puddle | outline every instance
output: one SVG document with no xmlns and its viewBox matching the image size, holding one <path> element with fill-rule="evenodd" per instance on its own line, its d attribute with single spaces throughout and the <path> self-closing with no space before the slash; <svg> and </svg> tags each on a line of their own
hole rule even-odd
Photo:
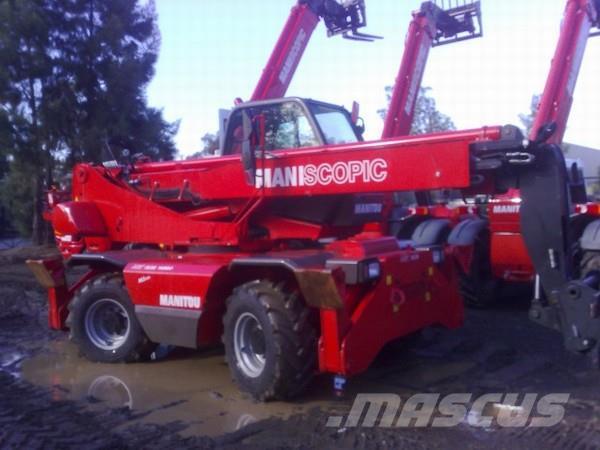
<svg viewBox="0 0 600 450">
<path fill-rule="evenodd" d="M 340 400 L 334 396 L 330 376 L 318 377 L 298 401 L 291 403 L 280 402 L 260 403 L 241 393 L 233 382 L 223 354 L 217 350 L 198 352 L 177 350 L 167 355 L 162 354 L 157 361 L 133 364 L 104 364 L 92 363 L 78 355 L 76 347 L 66 340 L 49 342 L 46 352 L 21 362 L 21 376 L 28 382 L 49 389 L 54 400 L 73 400 L 81 402 L 90 410 L 123 408 L 131 410 L 137 417 L 135 421 L 157 424 L 180 422 L 188 426 L 180 435 L 184 436 L 199 435 L 217 436 L 238 430 L 254 422 L 274 417 L 285 418 L 297 414 L 307 414 L 315 408 L 347 414 L 357 393 L 395 393 L 405 400 L 415 393 L 432 392 L 470 392 L 471 387 L 468 374 L 478 365 L 473 359 L 467 357 L 452 361 L 438 358 L 431 359 L 406 350 L 384 354 L 368 372 L 352 378 L 346 386 L 346 395 Z M 494 428 L 477 426 L 483 418 L 472 414 L 462 422 L 482 438 Z M 486 415 L 498 416 L 504 405 L 489 405 L 493 410 L 485 410 Z M 518 416 L 519 412 L 510 410 Z"/>
<path fill-rule="evenodd" d="M 286 418 L 293 414 L 306 413 L 314 407 L 329 408 L 333 402 L 331 390 L 318 385 L 314 388 L 323 392 L 310 392 L 298 403 L 271 402 L 266 404 L 256 402 L 240 392 L 232 381 L 223 355 L 215 352 L 175 354 L 159 361 L 133 364 L 98 364 L 79 357 L 76 347 L 65 341 L 50 342 L 48 351 L 22 362 L 21 375 L 26 381 L 49 389 L 54 400 L 67 400 L 83 401 L 89 409 L 114 408 L 126 408 L 140 414 L 140 420 L 147 423 L 162 424 L 178 421 L 190 425 L 180 434 L 184 436 L 197 435 L 215 436 L 237 430 L 256 421 L 273 417 Z"/>
</svg>

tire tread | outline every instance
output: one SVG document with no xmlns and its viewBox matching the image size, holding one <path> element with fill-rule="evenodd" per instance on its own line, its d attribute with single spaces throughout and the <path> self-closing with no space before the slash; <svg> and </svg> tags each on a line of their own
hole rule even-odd
<svg viewBox="0 0 600 450">
<path fill-rule="evenodd" d="M 68 306 L 69 313 L 66 321 L 66 325 L 69 329 L 69 338 L 80 350 L 87 358 L 97 361 L 100 359 L 81 350 L 84 344 L 81 339 L 74 332 L 75 321 L 84 313 L 82 310 L 85 306 L 86 299 L 90 292 L 96 289 L 101 289 L 109 286 L 124 292 L 129 298 L 123 277 L 121 273 L 115 272 L 102 274 L 92 279 L 83 285 L 76 293 Z M 155 343 L 151 342 L 142 330 L 137 343 L 133 349 L 119 361 L 100 361 L 103 362 L 127 362 L 125 363 L 137 362 L 149 359 L 156 347 Z M 130 320 L 136 320 L 134 316 Z"/>
<path fill-rule="evenodd" d="M 227 310 L 223 320 L 225 328 L 232 319 L 229 314 L 231 310 L 230 306 L 241 298 L 247 301 L 258 301 L 265 310 L 273 331 L 277 356 L 277 363 L 275 367 L 275 373 L 268 387 L 261 392 L 251 392 L 255 399 L 262 401 L 277 399 L 285 400 L 293 397 L 302 391 L 311 380 L 315 372 L 317 357 L 317 334 L 310 320 L 310 311 L 302 301 L 297 292 L 286 293 L 283 284 L 275 284 L 270 281 L 261 280 L 246 283 L 234 289 L 233 293 L 227 300 Z"/>
</svg>

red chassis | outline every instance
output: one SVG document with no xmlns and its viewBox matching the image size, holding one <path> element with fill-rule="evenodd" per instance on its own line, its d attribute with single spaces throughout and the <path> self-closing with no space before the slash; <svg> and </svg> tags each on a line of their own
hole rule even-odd
<svg viewBox="0 0 600 450">
<path fill-rule="evenodd" d="M 293 276 L 308 305 L 318 308 L 320 319 L 320 337 L 318 347 L 319 371 L 349 376 L 365 370 L 383 345 L 391 340 L 417 331 L 428 325 L 439 324 L 452 328 L 460 326 L 463 318 L 460 298 L 454 293 L 452 261 L 449 257 L 441 265 L 433 261 L 434 253 L 407 248 L 401 249 L 395 239 L 357 236 L 350 240 L 335 243 L 321 250 L 268 252 L 260 255 L 239 253 L 186 255 L 168 252 L 127 264 L 124 269 L 125 281 L 136 308 L 136 313 L 151 341 L 194 348 L 219 342 L 223 333 L 222 322 L 225 306 L 222 299 L 229 297 L 232 288 L 256 277 L 279 280 Z M 337 262 L 347 268 L 372 260 L 379 263 L 382 276 L 366 283 L 349 284 L 342 267 L 328 268 Z M 180 314 L 174 315 L 167 311 L 180 301 L 188 302 Z M 282 261 L 292 269 L 289 274 L 282 275 Z"/>
<path fill-rule="evenodd" d="M 74 292 L 86 281 L 107 270 L 122 268 L 126 285 L 135 307 L 136 314 L 150 340 L 190 348 L 218 344 L 223 334 L 222 319 L 225 308 L 224 299 L 230 295 L 232 288 L 257 277 L 278 280 L 292 278 L 299 286 L 308 305 L 318 308 L 320 319 L 320 337 L 318 347 L 319 371 L 349 376 L 366 370 L 383 345 L 390 341 L 436 324 L 455 329 L 463 324 L 463 309 L 453 275 L 455 262 L 451 250 L 428 251 L 399 246 L 394 238 L 359 235 L 346 241 L 337 242 L 321 250 L 268 252 L 262 254 L 205 252 L 201 255 L 188 253 L 135 251 L 101 254 L 105 261 L 111 261 L 103 268 L 97 266 L 73 288 L 67 290 L 61 274 L 65 270 L 55 262 L 55 269 L 46 261 L 47 270 L 58 279 L 56 284 L 48 284 L 50 295 L 49 323 L 52 328 L 65 329 L 67 306 Z M 377 262 L 381 275 L 371 281 L 349 285 L 343 268 L 358 267 L 373 261 Z"/>
</svg>

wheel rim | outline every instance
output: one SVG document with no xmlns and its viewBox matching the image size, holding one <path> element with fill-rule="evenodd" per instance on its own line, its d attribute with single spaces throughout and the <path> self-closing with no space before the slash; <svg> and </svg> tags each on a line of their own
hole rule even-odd
<svg viewBox="0 0 600 450">
<path fill-rule="evenodd" d="M 95 301 L 90 307 L 86 313 L 85 318 L 85 331 L 91 342 L 97 347 L 103 350 L 110 351 L 114 351 L 121 347 L 129 335 L 130 329 L 130 323 L 129 316 L 125 308 L 118 302 L 112 299 L 106 298 Z"/>
<path fill-rule="evenodd" d="M 253 378 L 258 377 L 264 369 L 266 360 L 265 358 L 266 346 L 266 342 L 263 329 L 258 320 L 253 314 L 246 312 L 239 316 L 235 324 L 233 337 L 235 357 L 239 367 L 246 376 Z"/>
</svg>

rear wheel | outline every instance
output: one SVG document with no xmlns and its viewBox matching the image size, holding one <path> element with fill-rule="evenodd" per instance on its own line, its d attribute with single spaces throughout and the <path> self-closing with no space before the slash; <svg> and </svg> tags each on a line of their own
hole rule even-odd
<svg viewBox="0 0 600 450">
<path fill-rule="evenodd" d="M 93 279 L 84 285 L 75 296 L 69 305 L 69 315 L 67 319 L 67 325 L 70 329 L 70 339 L 77 344 L 82 354 L 92 361 L 112 363 L 121 362 L 130 362 L 148 358 L 157 346 L 149 341 L 135 315 L 134 307 L 130 299 L 122 278 L 118 273 L 102 275 Z"/>
<path fill-rule="evenodd" d="M 242 390 L 249 392 L 256 400 L 287 399 L 299 393 L 308 384 L 315 372 L 317 343 L 316 332 L 310 316 L 310 311 L 304 304 L 296 293 L 286 293 L 279 287 L 267 281 L 254 281 L 236 288 L 227 301 L 227 309 L 224 319 L 224 341 L 227 361 L 234 378 Z"/>
<path fill-rule="evenodd" d="M 461 294 L 465 305 L 469 307 L 482 309 L 491 307 L 496 303 L 498 295 L 498 291 L 501 285 L 500 281 L 493 277 L 491 263 L 490 242 L 489 233 L 487 231 L 479 233 L 474 243 L 473 257 L 469 269 L 468 273 L 462 273 L 459 281 Z"/>
</svg>

